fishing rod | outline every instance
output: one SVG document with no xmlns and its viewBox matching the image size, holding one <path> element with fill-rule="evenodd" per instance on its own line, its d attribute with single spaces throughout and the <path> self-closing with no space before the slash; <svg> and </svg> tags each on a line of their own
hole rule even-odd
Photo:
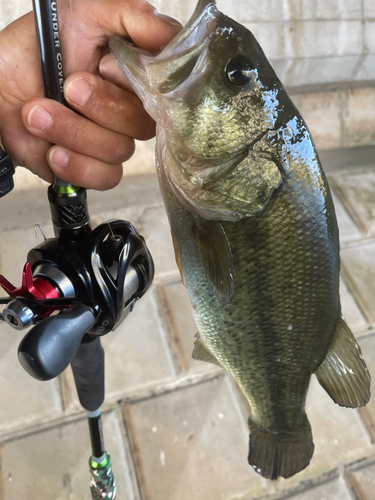
<svg viewBox="0 0 375 500">
<path fill-rule="evenodd" d="M 118 327 L 151 285 L 154 274 L 153 261 L 143 238 L 128 221 L 116 220 L 99 225 L 92 231 L 88 211 L 86 190 L 68 183 L 56 177 L 54 183 L 48 189 L 48 196 L 55 237 L 47 240 L 29 251 L 22 275 L 22 285 L 16 289 L 4 276 L 0 276 L 0 285 L 9 296 L 0 299 L 0 304 L 5 304 L 0 320 L 5 321 L 12 327 L 19 330 L 32 326 L 19 345 L 18 358 L 24 369 L 37 380 L 51 380 L 71 365 L 80 402 L 87 413 L 92 449 L 89 465 L 91 478 L 90 485 L 92 500 L 113 500 L 117 494 L 109 452 L 105 451 L 100 408 L 105 398 L 104 377 L 104 352 L 99 338 Z M 33 0 L 34 14 L 45 96 L 66 105 L 63 93 L 63 67 L 56 0 Z M 9 170 L 3 193 L 12 187 L 11 169 L 7 163 Z M 0 192 L 2 178 L 0 169 Z"/>
</svg>

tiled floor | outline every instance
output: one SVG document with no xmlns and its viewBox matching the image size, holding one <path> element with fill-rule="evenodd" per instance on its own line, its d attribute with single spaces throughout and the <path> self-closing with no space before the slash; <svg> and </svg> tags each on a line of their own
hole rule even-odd
<svg viewBox="0 0 375 500">
<path fill-rule="evenodd" d="M 106 447 L 111 454 L 118 485 L 118 500 L 253 500 L 257 499 L 334 500 L 375 500 L 375 398 L 360 411 L 341 408 L 334 404 L 313 377 L 307 400 L 307 412 L 313 429 L 315 452 L 309 467 L 289 480 L 265 481 L 247 465 L 248 432 L 246 421 L 248 414 L 247 405 L 233 381 L 218 367 L 190 359 L 196 329 L 191 315 L 187 292 L 181 283 L 175 262 L 168 223 L 154 176 L 123 179 L 122 185 L 111 192 L 99 195 L 109 218 L 129 219 L 145 237 L 157 265 L 154 285 L 119 329 L 105 337 L 107 398 L 104 407 L 104 424 Z M 88 500 L 90 496 L 88 486 L 89 437 L 83 410 L 79 406 L 70 369 L 55 381 L 42 383 L 30 378 L 17 362 L 17 347 L 23 335 L 2 324 L 0 328 L 1 353 L 0 358 L 0 500 Z M 334 194 L 341 235 L 342 277 L 341 292 L 344 314 L 359 341 L 370 371 L 375 374 L 375 162 L 367 148 L 345 151 L 329 152 L 322 155 Z M 48 237 L 52 235 L 45 192 L 12 194 L 1 202 L 9 211 L 0 228 L 0 272 L 16 283 L 20 283 L 21 271 L 28 249 L 37 243 L 33 229 L 34 222 L 41 222 Z M 104 219 L 95 198 L 91 197 L 90 208 L 94 225 Z"/>
</svg>

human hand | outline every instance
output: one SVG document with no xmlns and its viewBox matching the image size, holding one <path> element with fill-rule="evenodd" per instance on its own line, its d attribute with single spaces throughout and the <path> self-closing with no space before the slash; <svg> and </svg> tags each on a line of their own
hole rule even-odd
<svg viewBox="0 0 375 500">
<path fill-rule="evenodd" d="M 52 100 L 43 98 L 43 87 L 32 12 L 21 18 L 0 32 L 0 123 L 1 143 L 16 164 L 24 166 L 47 181 L 52 182 L 55 175 L 66 181 L 83 187 L 103 190 L 113 187 L 120 181 L 122 173 L 122 163 L 132 155 L 134 150 L 134 139 L 145 140 L 154 136 L 154 123 L 144 110 L 140 100 L 132 91 L 110 55 L 103 57 L 108 51 L 109 37 L 116 33 L 130 37 L 137 46 L 152 52 L 158 51 L 161 45 L 166 45 L 180 30 L 179 24 L 173 20 L 157 14 L 154 8 L 144 0 L 75 0 L 71 13 L 69 0 L 59 0 L 58 9 L 65 79 L 64 94 L 69 105 L 80 114 Z"/>
</svg>

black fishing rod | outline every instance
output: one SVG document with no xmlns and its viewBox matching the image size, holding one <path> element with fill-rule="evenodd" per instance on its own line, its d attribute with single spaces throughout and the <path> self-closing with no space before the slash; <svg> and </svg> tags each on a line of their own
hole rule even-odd
<svg viewBox="0 0 375 500">
<path fill-rule="evenodd" d="M 33 0 L 33 6 L 35 23 L 45 97 L 55 100 L 62 104 L 67 105 L 63 92 L 64 77 L 61 44 L 58 20 L 57 2 L 53 0 Z M 87 207 L 87 197 L 86 190 L 75 186 L 55 177 L 55 183 L 48 189 L 48 194 L 55 233 L 57 237 L 63 236 L 64 231 L 71 232 L 73 224 L 75 227 L 75 237 L 81 237 L 91 231 Z"/>
<path fill-rule="evenodd" d="M 86 190 L 68 183 L 56 177 L 53 185 L 48 187 L 48 197 L 55 236 L 29 251 L 22 278 L 22 286 L 17 288 L 0 275 L 0 284 L 9 296 L 0 300 L 5 306 L 0 318 L 18 331 L 33 326 L 20 343 L 18 354 L 20 363 L 31 376 L 38 380 L 51 380 L 71 365 L 80 402 L 87 412 L 92 449 L 90 460 L 90 487 L 93 500 L 114 500 L 116 491 L 110 456 L 105 449 L 100 408 L 104 400 L 104 352 L 99 338 L 116 328 L 132 310 L 135 303 L 150 287 L 154 274 L 153 262 L 144 240 L 129 222 L 118 220 L 105 223 L 92 230 L 89 218 Z M 64 77 L 56 0 L 33 0 L 34 13 L 45 96 L 66 105 L 63 93 Z"/>
</svg>

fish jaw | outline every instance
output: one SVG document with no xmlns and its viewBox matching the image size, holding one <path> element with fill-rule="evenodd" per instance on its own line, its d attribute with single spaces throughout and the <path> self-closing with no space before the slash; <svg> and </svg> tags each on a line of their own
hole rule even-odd
<svg viewBox="0 0 375 500">
<path fill-rule="evenodd" d="M 282 183 L 282 175 L 272 158 L 262 160 L 259 167 L 253 168 L 255 155 L 252 148 L 275 126 L 279 104 L 279 85 L 269 84 L 270 76 L 278 81 L 255 39 L 248 30 L 218 11 L 214 1 L 200 0 L 190 20 L 176 37 L 158 54 L 154 55 L 141 50 L 123 38 L 116 36 L 111 39 L 110 47 L 120 67 L 143 102 L 145 109 L 157 123 L 159 128 L 165 130 L 165 141 L 159 147 L 159 155 L 170 189 L 185 208 L 208 220 L 238 220 L 256 215 L 265 209 L 273 193 Z M 254 59 L 247 88 L 239 88 L 229 82 L 225 73 L 228 62 L 247 51 Z M 260 82 L 265 74 L 266 86 Z"/>
<path fill-rule="evenodd" d="M 128 40 L 118 35 L 112 36 L 109 43 L 110 49 L 122 71 L 130 82 L 132 87 L 142 101 L 146 110 L 154 120 L 162 126 L 167 126 L 166 120 L 170 106 L 170 99 L 175 97 L 174 93 L 167 98 L 163 97 L 172 91 L 187 79 L 202 52 L 208 44 L 209 38 L 216 28 L 218 19 L 221 15 L 216 8 L 214 0 L 200 0 L 191 18 L 181 31 L 168 44 L 159 54 L 153 54 L 138 48 Z"/>
</svg>

